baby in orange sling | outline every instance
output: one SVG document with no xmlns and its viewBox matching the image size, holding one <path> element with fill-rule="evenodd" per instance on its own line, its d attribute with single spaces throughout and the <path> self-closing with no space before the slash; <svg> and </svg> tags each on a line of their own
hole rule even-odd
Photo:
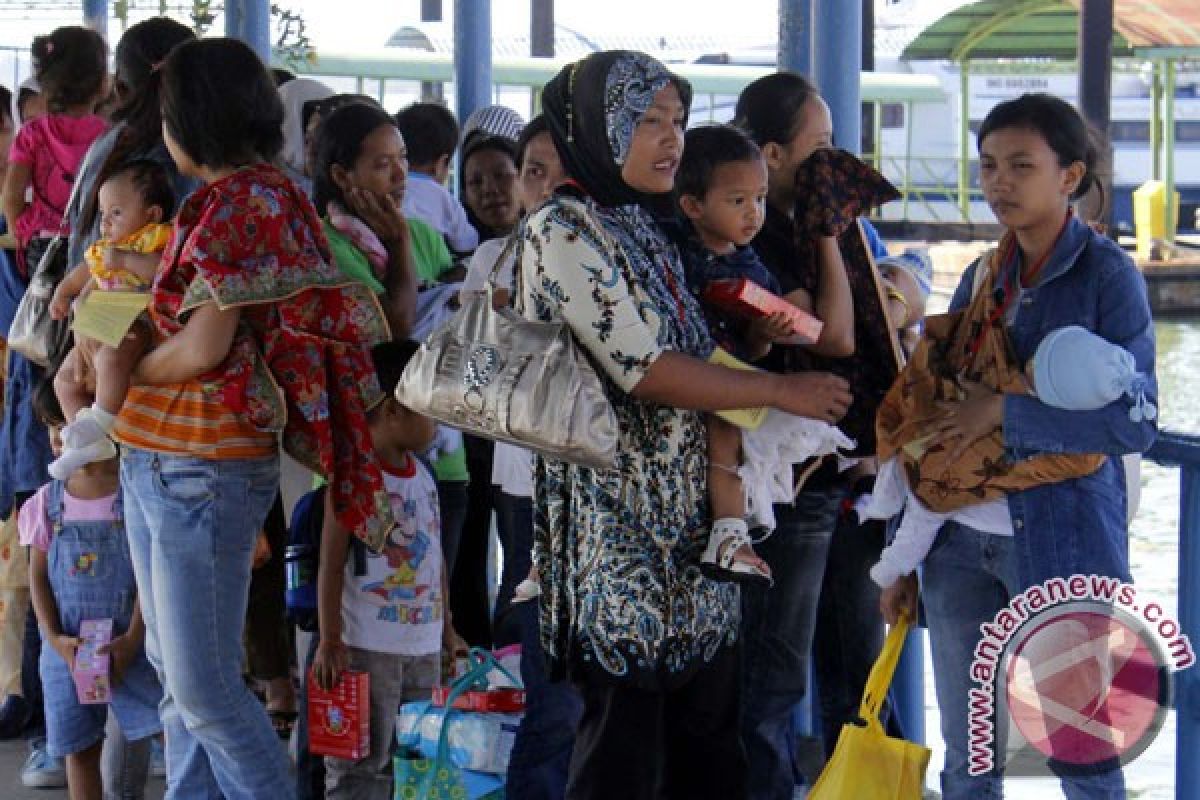
<svg viewBox="0 0 1200 800">
<path fill-rule="evenodd" d="M 97 195 L 101 238 L 87 250 L 84 261 L 71 270 L 56 289 L 50 308 L 52 319 L 65 319 L 76 302 L 83 302 L 92 291 L 146 294 L 147 300 L 159 260 L 136 256 L 161 253 L 170 238 L 171 226 L 163 222 L 171 217 L 175 198 L 169 175 L 160 163 L 139 159 L 120 168 L 101 185 Z M 135 319 L 115 348 L 76 333 L 76 345 L 68 354 L 54 378 L 54 388 L 68 423 L 61 433 L 63 452 L 47 469 L 53 478 L 64 481 L 78 466 L 116 456 L 116 448 L 109 436 L 127 394 L 133 369 L 150 344 L 152 332 L 145 317 Z"/>
</svg>

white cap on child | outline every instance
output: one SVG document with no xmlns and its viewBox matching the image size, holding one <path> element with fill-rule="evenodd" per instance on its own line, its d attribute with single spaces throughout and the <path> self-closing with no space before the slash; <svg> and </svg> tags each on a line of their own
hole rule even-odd
<svg viewBox="0 0 1200 800">
<path fill-rule="evenodd" d="M 1079 326 L 1068 326 L 1050 332 L 1039 345 L 1033 357 L 1035 389 L 1039 399 L 1049 405 L 1068 410 L 1084 411 L 1100 409 L 1126 394 L 1135 401 L 1129 416 L 1135 422 L 1156 417 L 1157 409 L 1146 398 L 1147 377 L 1137 371 L 1135 359 L 1128 351 Z"/>
</svg>

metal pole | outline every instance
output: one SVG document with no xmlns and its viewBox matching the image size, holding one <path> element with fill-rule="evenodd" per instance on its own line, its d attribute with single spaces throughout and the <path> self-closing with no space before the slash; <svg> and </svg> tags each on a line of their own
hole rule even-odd
<svg viewBox="0 0 1200 800">
<path fill-rule="evenodd" d="M 270 18 L 270 0 L 227 0 L 225 7 L 225 31 L 227 36 L 240 39 L 253 49 L 266 65 L 271 65 Z"/>
<path fill-rule="evenodd" d="M 1168 58 L 1165 63 L 1165 84 L 1164 89 L 1165 115 L 1165 129 L 1163 135 L 1163 141 L 1165 153 L 1164 182 L 1166 190 L 1166 240 L 1174 243 L 1176 230 L 1177 203 L 1175 197 L 1175 122 L 1176 58 Z"/>
<path fill-rule="evenodd" d="M 862 3 L 840 0 L 815 0 L 813 7 L 812 39 L 813 43 L 813 72 L 817 86 L 832 112 L 835 145 L 856 154 L 861 151 L 861 128 L 862 118 L 860 92 L 861 71 L 856 68 L 862 61 Z"/>
<path fill-rule="evenodd" d="M 1200 589 L 1196 583 L 1200 578 L 1200 464 L 1184 462 L 1181 466 L 1178 596 L 1179 621 L 1183 633 L 1195 644 L 1200 638 Z M 1200 752 L 1200 672 L 1193 666 L 1174 674 L 1177 735 L 1176 748 L 1176 797 L 1183 797 L 1200 784 L 1200 760 L 1195 755 Z"/>
<path fill-rule="evenodd" d="M 464 120 L 475 110 L 491 103 L 492 80 L 491 23 L 491 0 L 454 0 L 455 81 L 457 113 L 458 119 Z"/>
<path fill-rule="evenodd" d="M 805 75 L 811 75 L 813 71 L 812 52 L 813 19 L 812 6 L 813 0 L 779 0 L 779 41 L 777 58 L 779 68 Z"/>
<path fill-rule="evenodd" d="M 1162 139 L 1163 127 L 1162 123 L 1163 105 L 1162 70 L 1161 62 L 1154 60 L 1151 64 L 1152 73 L 1151 94 L 1151 108 L 1152 114 L 1150 134 L 1150 148 L 1152 173 L 1151 178 L 1158 181 L 1161 177 L 1162 159 Z"/>
<path fill-rule="evenodd" d="M 530 40 L 531 48 L 530 55 L 536 57 L 545 57 L 552 58 L 555 54 L 554 22 L 555 0 L 531 0 L 531 35 Z"/>
<path fill-rule="evenodd" d="M 969 152 L 970 126 L 969 115 L 970 111 L 969 92 L 969 61 L 965 60 L 960 63 L 960 137 L 959 160 L 958 195 L 959 207 L 963 222 L 970 222 Z"/>
<path fill-rule="evenodd" d="M 83 22 L 84 26 L 99 33 L 107 39 L 108 27 L 108 0 L 83 0 Z"/>
<path fill-rule="evenodd" d="M 1111 89 L 1113 22 L 1113 0 L 1083 0 L 1080 4 L 1078 51 L 1078 94 L 1082 115 L 1098 131 L 1104 134 L 1104 149 L 1102 163 L 1112 164 L 1112 149 L 1108 139 L 1111 116 Z M 1108 225 L 1111 221 L 1112 204 L 1107 202 L 1105 209 L 1101 209 L 1101 218 L 1095 221 Z M 1112 197 L 1112 180 L 1105 180 L 1104 197 Z"/>
</svg>

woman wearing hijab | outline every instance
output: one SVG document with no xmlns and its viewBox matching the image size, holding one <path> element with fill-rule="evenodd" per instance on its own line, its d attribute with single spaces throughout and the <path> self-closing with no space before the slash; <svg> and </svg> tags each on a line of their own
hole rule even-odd
<svg viewBox="0 0 1200 800">
<path fill-rule="evenodd" d="M 309 120 L 315 112 L 318 103 L 334 95 L 333 89 L 320 82 L 309 78 L 292 78 L 278 88 L 284 109 L 284 119 L 283 123 L 284 143 L 280 154 L 286 173 L 296 184 L 311 195 L 313 178 L 308 172 L 306 138 Z"/>
<path fill-rule="evenodd" d="M 687 292 L 679 255 L 655 220 L 653 210 L 668 203 L 682 149 L 690 86 L 647 55 L 624 51 L 599 52 L 563 69 L 544 89 L 542 106 L 571 183 L 530 217 L 521 242 L 519 307 L 529 319 L 563 319 L 598 368 L 619 426 L 618 465 L 600 471 L 538 458 L 535 468 L 535 564 L 540 575 L 542 633 L 553 678 L 565 674 L 579 687 L 584 703 L 566 796 L 572 800 L 611 798 L 744 798 L 746 777 L 745 757 L 738 736 L 738 590 L 734 584 L 706 580 L 699 567 L 709 524 L 706 491 L 707 453 L 702 411 L 767 406 L 832 422 L 843 414 L 850 399 L 844 380 L 825 374 L 780 375 L 742 372 L 706 363 L 713 347 L 696 300 Z"/>
</svg>

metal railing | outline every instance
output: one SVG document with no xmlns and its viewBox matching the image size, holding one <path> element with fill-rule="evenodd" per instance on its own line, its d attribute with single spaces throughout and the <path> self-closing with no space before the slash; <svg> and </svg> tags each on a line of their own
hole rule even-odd
<svg viewBox="0 0 1200 800">
<path fill-rule="evenodd" d="M 1180 512 L 1178 532 L 1178 620 L 1181 632 L 1194 644 L 1200 642 L 1200 436 L 1162 430 L 1146 458 L 1162 466 L 1178 467 L 1180 471 Z M 1174 673 L 1174 707 L 1176 715 L 1175 772 L 1175 796 L 1180 800 L 1192 800 L 1200 794 L 1200 700 L 1200 667 L 1194 666 Z M 924 683 L 924 632 L 915 628 L 907 643 L 893 683 L 896 711 L 908 737 L 924 743 L 925 688 Z"/>
</svg>

